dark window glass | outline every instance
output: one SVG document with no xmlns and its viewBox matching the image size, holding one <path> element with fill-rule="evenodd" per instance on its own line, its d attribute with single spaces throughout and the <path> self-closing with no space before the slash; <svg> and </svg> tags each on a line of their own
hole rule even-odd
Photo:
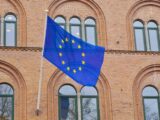
<svg viewBox="0 0 160 120">
<path fill-rule="evenodd" d="M 4 45 L 7 46 L 16 46 L 16 41 L 17 43 L 16 39 L 17 39 L 16 33 L 17 35 L 17 28 L 16 30 L 17 25 L 16 27 L 17 23 L 17 21 L 16 16 L 8 14 L 8 15 L 5 16 L 4 29 Z"/>
<path fill-rule="evenodd" d="M 159 115 L 159 99 L 157 90 L 153 87 L 149 86 L 147 87 L 145 87 L 142 93 L 143 98 L 144 110 L 145 120 L 160 120 Z"/>
<path fill-rule="evenodd" d="M 158 43 L 159 45 L 158 38 L 159 38 L 158 33 L 158 28 L 157 24 L 153 22 L 149 22 L 148 25 L 148 33 L 149 37 L 150 49 L 152 51 L 159 51 L 159 46 Z"/>
<path fill-rule="evenodd" d="M 97 95 L 97 90 L 93 87 L 83 87 L 81 91 L 81 95 L 85 96 L 89 95 L 87 96 L 97 96 L 98 94 Z"/>
<path fill-rule="evenodd" d="M 85 21 L 85 33 L 86 41 L 91 44 L 95 45 L 97 40 L 96 35 L 96 24 L 94 20 L 90 18 L 86 20 Z"/>
<path fill-rule="evenodd" d="M 135 40 L 135 44 L 136 50 L 141 51 L 145 51 L 146 50 L 145 39 L 145 35 L 144 28 L 143 24 L 139 21 L 135 21 L 133 25 L 134 27 Z"/>
<path fill-rule="evenodd" d="M 81 104 L 82 108 L 81 109 L 82 113 L 81 111 L 82 115 L 82 120 L 99 120 L 99 114 L 98 103 L 98 99 L 97 90 L 93 87 L 83 87 L 81 91 Z"/>
<path fill-rule="evenodd" d="M 9 85 L 5 84 L 0 84 L 0 120 L 13 120 L 14 118 L 14 101 L 13 90 Z"/>
<path fill-rule="evenodd" d="M 55 22 L 56 22 L 64 29 L 66 29 L 66 22 L 64 18 L 65 17 L 58 16 L 55 18 Z"/>
<path fill-rule="evenodd" d="M 73 17 L 72 19 L 71 17 L 70 24 L 70 33 L 75 36 L 79 38 L 81 38 L 82 34 L 81 36 L 81 23 L 80 19 L 79 19 L 75 17 Z"/>
<path fill-rule="evenodd" d="M 60 114 L 59 112 L 60 118 L 60 120 L 77 120 L 77 105 L 76 92 L 74 88 L 72 86 L 68 85 L 65 85 L 61 87 L 59 91 L 59 108 Z"/>
</svg>

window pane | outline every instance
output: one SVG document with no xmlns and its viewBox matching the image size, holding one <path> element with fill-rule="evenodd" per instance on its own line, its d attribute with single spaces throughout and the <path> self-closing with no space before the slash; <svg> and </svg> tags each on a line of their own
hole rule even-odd
<svg viewBox="0 0 160 120">
<path fill-rule="evenodd" d="M 59 16 L 55 18 L 55 22 L 57 22 L 64 30 L 65 28 L 65 24 L 66 22 L 64 18 Z"/>
<path fill-rule="evenodd" d="M 81 37 L 81 26 L 80 28 L 81 24 L 80 25 L 81 21 L 77 18 L 72 18 L 70 21 L 70 30 L 71 34 L 79 38 Z"/>
<path fill-rule="evenodd" d="M 2 97 L 1 95 L 0 100 L 0 120 L 12 120 L 13 110 L 13 101 L 12 97 Z"/>
<path fill-rule="evenodd" d="M 59 25 L 64 29 L 65 29 L 65 25 Z"/>
<path fill-rule="evenodd" d="M 80 26 L 71 26 L 71 34 L 79 38 L 80 38 L 81 34 L 80 36 Z"/>
<path fill-rule="evenodd" d="M 94 20 L 92 19 L 87 19 L 85 22 L 85 24 L 90 25 L 95 25 L 96 24 Z"/>
<path fill-rule="evenodd" d="M 0 95 L 13 95 L 13 90 L 9 85 L 5 84 L 0 84 Z"/>
<path fill-rule="evenodd" d="M 154 29 L 149 29 L 149 37 L 150 43 L 151 51 L 158 51 L 159 47 L 158 49 L 158 31 Z"/>
<path fill-rule="evenodd" d="M 159 118 L 158 107 L 158 99 L 144 99 L 144 104 L 145 112 L 145 116 L 146 120 L 160 120 Z"/>
<path fill-rule="evenodd" d="M 16 17 L 13 15 L 8 15 L 5 17 L 5 21 L 14 21 L 15 22 L 16 21 Z"/>
<path fill-rule="evenodd" d="M 95 27 L 87 26 L 86 27 L 86 38 L 88 43 L 95 45 L 96 43 L 96 36 L 95 33 L 96 35 L 95 31 Z"/>
<path fill-rule="evenodd" d="M 135 37 L 136 45 L 136 49 L 140 51 L 144 51 L 145 50 L 144 43 L 144 36 L 143 29 L 135 29 Z"/>
<path fill-rule="evenodd" d="M 149 22 L 148 25 L 148 27 L 153 28 L 157 28 L 157 24 L 153 22 Z"/>
<path fill-rule="evenodd" d="M 61 87 L 59 91 L 59 94 L 62 95 L 76 95 L 76 91 L 75 90 L 72 86 L 68 85 L 65 85 Z"/>
<path fill-rule="evenodd" d="M 61 120 L 76 120 L 76 115 L 77 117 L 76 112 L 76 106 L 75 102 L 76 104 L 76 99 L 74 98 L 65 97 L 61 97 L 60 100 L 60 108 L 61 112 L 60 110 L 60 116 Z"/>
<path fill-rule="evenodd" d="M 59 16 L 55 18 L 55 22 L 60 23 L 65 23 L 65 19 L 62 17 Z"/>
<path fill-rule="evenodd" d="M 73 18 L 70 20 L 70 24 L 80 24 L 80 20 L 77 18 Z"/>
<path fill-rule="evenodd" d="M 143 27 L 143 23 L 139 21 L 135 21 L 133 25 L 135 27 Z"/>
<path fill-rule="evenodd" d="M 92 95 L 97 96 L 97 90 L 93 87 L 85 87 L 87 86 L 83 87 L 81 91 L 81 95 L 91 95 L 94 96 Z"/>
<path fill-rule="evenodd" d="M 158 96 L 158 94 L 157 90 L 153 87 L 149 86 L 150 87 L 145 87 L 142 94 L 144 96 Z"/>
<path fill-rule="evenodd" d="M 5 28 L 6 26 L 5 31 L 5 37 L 6 37 L 5 41 L 5 45 L 8 46 L 15 46 L 16 44 L 16 37 L 15 39 L 16 35 L 16 28 L 15 23 L 6 23 L 5 26 L 6 24 Z"/>
<path fill-rule="evenodd" d="M 98 114 L 97 103 L 97 99 L 95 98 L 82 98 L 82 116 L 83 120 L 98 120 Z"/>
<path fill-rule="evenodd" d="M 13 89 L 7 84 L 0 84 L 0 120 L 2 119 L 3 120 L 12 120 L 13 116 L 13 102 L 14 104 L 13 97 Z"/>
</svg>

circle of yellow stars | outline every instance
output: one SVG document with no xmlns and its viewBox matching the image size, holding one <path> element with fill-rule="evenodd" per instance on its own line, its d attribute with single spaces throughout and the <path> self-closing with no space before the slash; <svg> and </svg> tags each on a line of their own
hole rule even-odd
<svg viewBox="0 0 160 120">
<path fill-rule="evenodd" d="M 81 61 L 81 65 L 77 67 L 79 68 L 75 69 L 77 68 L 72 68 L 69 66 L 66 67 L 66 70 L 69 72 L 73 72 L 75 74 L 79 71 L 80 73 L 83 69 L 83 67 L 82 66 L 86 64 L 85 60 L 82 59 Z M 72 45 L 76 43 L 76 41 L 74 40 L 70 40 L 72 41 L 68 40 L 68 39 L 67 37 L 64 41 L 62 38 L 61 43 L 60 45 L 59 43 L 59 47 L 58 45 L 59 49 L 63 49 L 63 44 L 71 42 Z M 82 58 L 85 58 L 86 56 L 85 52 L 82 52 L 81 55 Z M 65 65 L 66 64 L 65 60 L 62 59 L 61 62 L 62 65 Z M 58 53 L 59 57 L 63 58 L 61 57 L 63 57 L 63 53 L 61 52 Z M 79 43 L 77 46 L 78 49 L 81 49 L 82 47 Z"/>
</svg>

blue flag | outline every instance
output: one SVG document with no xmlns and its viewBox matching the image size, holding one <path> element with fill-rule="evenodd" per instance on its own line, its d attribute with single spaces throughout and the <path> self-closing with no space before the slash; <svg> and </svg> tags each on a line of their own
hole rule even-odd
<svg viewBox="0 0 160 120">
<path fill-rule="evenodd" d="M 96 46 L 89 44 L 78 38 L 72 35 L 66 31 L 62 28 L 49 17 L 47 17 L 47 21 L 46 36 L 45 40 L 43 56 L 50 62 L 56 66 L 62 71 L 74 80 L 79 83 L 86 86 L 95 86 L 97 82 L 100 72 L 101 67 L 103 62 L 105 49 L 102 47 Z"/>
</svg>

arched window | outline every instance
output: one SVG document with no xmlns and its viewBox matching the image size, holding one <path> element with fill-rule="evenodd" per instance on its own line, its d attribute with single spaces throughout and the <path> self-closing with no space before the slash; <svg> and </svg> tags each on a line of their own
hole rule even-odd
<svg viewBox="0 0 160 120">
<path fill-rule="evenodd" d="M 12 87 L 7 84 L 0 84 L 0 120 L 14 120 L 14 93 Z"/>
<path fill-rule="evenodd" d="M 4 24 L 4 46 L 16 46 L 17 42 L 17 19 L 15 15 L 11 14 L 7 14 L 5 17 Z"/>
<path fill-rule="evenodd" d="M 147 26 L 148 30 L 149 39 L 150 49 L 152 51 L 159 51 L 160 47 L 159 49 L 159 37 L 158 33 L 159 35 L 158 31 L 158 27 L 156 23 L 151 21 L 152 22 L 149 22 Z"/>
<path fill-rule="evenodd" d="M 89 18 L 85 20 L 85 38 L 88 43 L 95 45 L 97 43 L 97 39 L 96 32 L 97 34 L 96 29 L 96 24 L 95 20 L 94 20 L 90 18 Z"/>
<path fill-rule="evenodd" d="M 144 110 L 144 114 L 145 120 L 160 120 L 160 116 L 158 115 L 160 115 L 160 111 L 159 107 L 160 105 L 159 96 L 157 91 L 154 87 L 150 86 L 148 86 L 144 88 L 142 94 L 143 98 Z"/>
<path fill-rule="evenodd" d="M 55 23 L 56 22 L 64 29 L 66 29 L 66 22 L 65 18 L 61 16 L 57 16 L 55 19 Z"/>
<path fill-rule="evenodd" d="M 76 90 L 70 85 L 66 85 L 62 86 L 59 90 L 59 116 L 60 120 L 77 120 L 77 99 L 76 94 L 77 96 Z"/>
<path fill-rule="evenodd" d="M 75 36 L 79 38 L 83 37 L 82 36 L 81 31 L 81 23 L 80 19 L 76 17 L 72 17 L 70 20 L 70 33 Z"/>
<path fill-rule="evenodd" d="M 86 87 L 86 86 L 82 88 L 81 91 L 81 106 L 82 120 L 97 120 L 101 119 L 99 117 L 99 108 L 98 99 L 98 95 L 97 90 L 93 87 Z"/>
<path fill-rule="evenodd" d="M 145 51 L 146 49 L 146 45 L 145 41 L 146 43 L 145 38 L 145 34 L 144 27 L 143 23 L 139 21 L 135 21 L 133 24 L 134 30 L 135 40 L 135 44 L 136 50 L 141 51 Z"/>
</svg>

